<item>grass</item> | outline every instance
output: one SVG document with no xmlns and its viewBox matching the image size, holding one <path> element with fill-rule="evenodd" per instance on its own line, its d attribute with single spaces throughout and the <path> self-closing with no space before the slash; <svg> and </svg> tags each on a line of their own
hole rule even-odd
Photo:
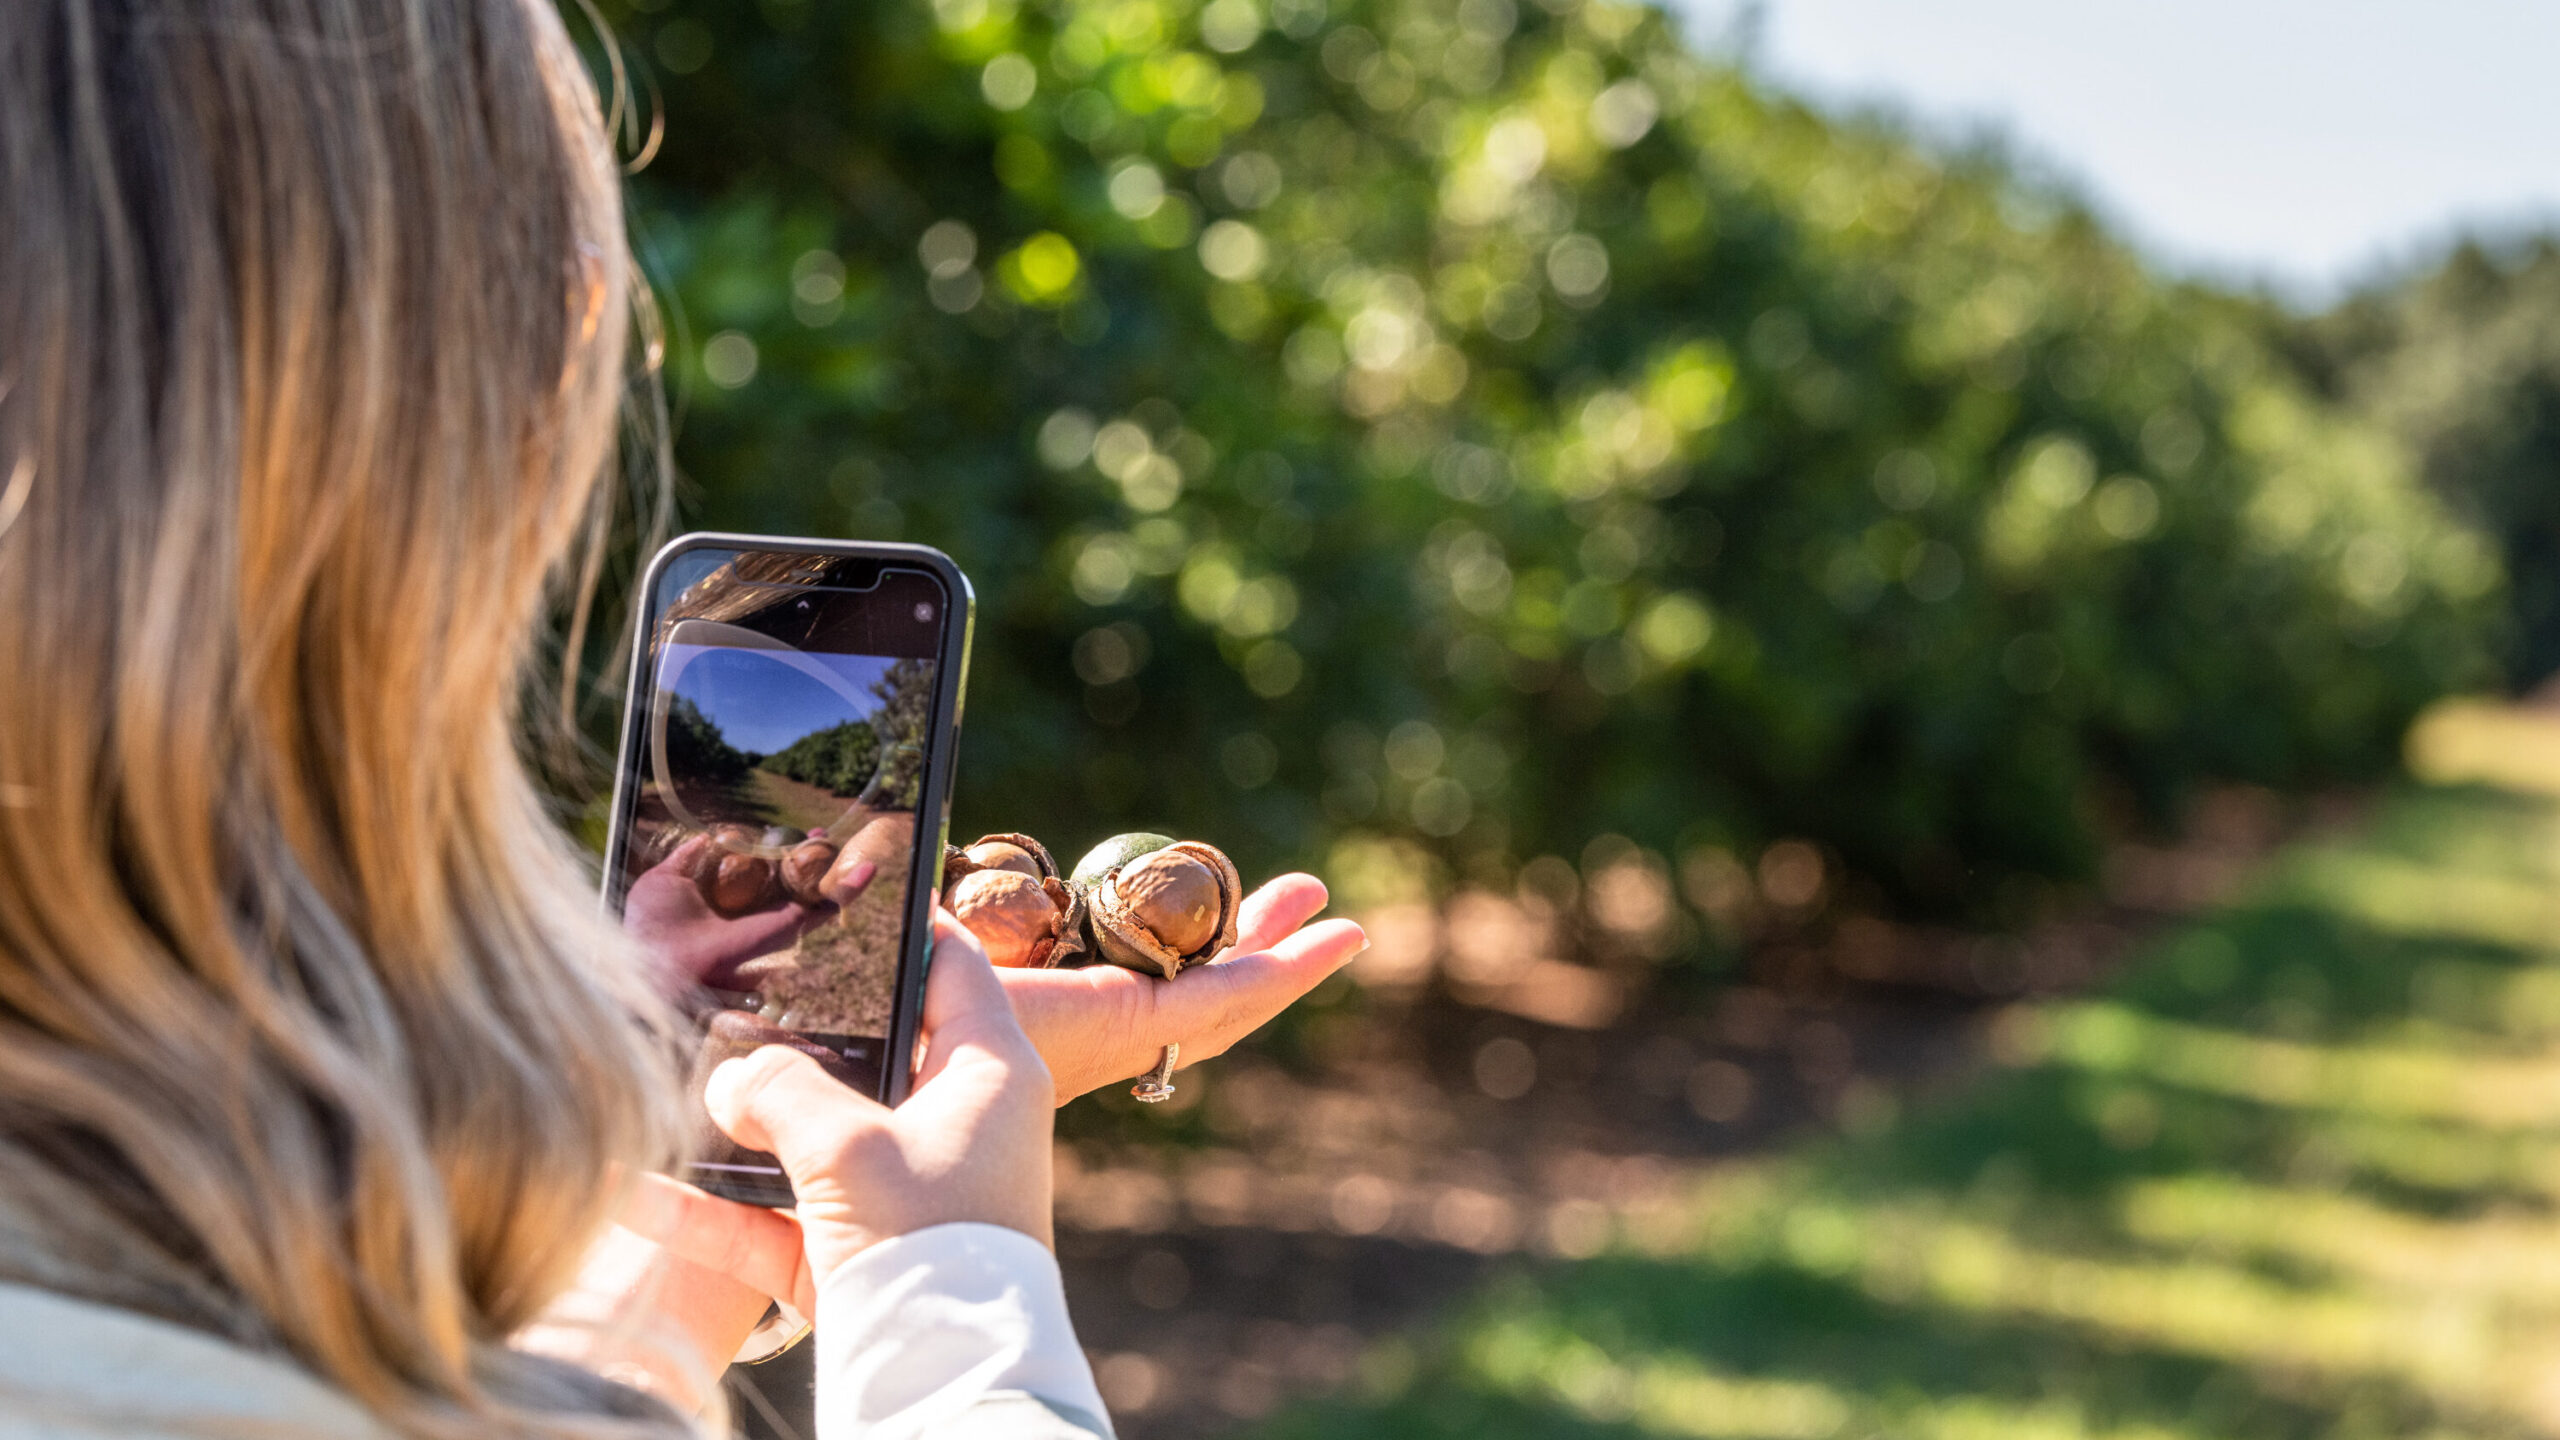
<svg viewBox="0 0 2560 1440">
<path fill-rule="evenodd" d="M 823 829 L 842 818 L 854 802 L 852 796 L 840 796 L 820 786 L 812 785 L 764 769 L 753 770 L 748 791 L 758 806 L 760 819 L 769 824 L 778 824 L 796 831 Z"/>
<path fill-rule="evenodd" d="M 2512 1437 L 2560 1434 L 2560 801 L 2507 784 L 2408 784 L 2360 834 L 2289 851 L 2244 901 L 2158 943 L 2100 995 L 2008 1013 L 1993 1032 L 1998 1066 L 1959 1096 L 1789 1157 L 1713 1173 L 1673 1212 L 1621 1218 L 1611 1247 L 1590 1260 L 1524 1263 L 1427 1336 L 1373 1348 L 1348 1389 L 1280 1412 L 1257 1431 L 1260 1440 L 1366 1437 L 1923 1437 L 1929 1440 L 2290 1440 L 2294 1437 Z"/>
</svg>

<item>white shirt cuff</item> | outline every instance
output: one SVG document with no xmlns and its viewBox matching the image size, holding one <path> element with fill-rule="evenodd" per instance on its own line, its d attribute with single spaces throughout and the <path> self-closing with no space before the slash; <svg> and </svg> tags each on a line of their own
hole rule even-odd
<svg viewBox="0 0 2560 1440">
<path fill-rule="evenodd" d="M 1022 1232 L 992 1224 L 964 1223 L 930 1227 L 874 1245 L 838 1267 L 819 1285 L 814 1343 L 819 1440 L 949 1440 L 981 1431 L 1026 1436 L 1044 1432 L 1024 1425 L 1026 1398 L 1060 1422 L 1048 1434 L 1111 1436 L 1108 1417 L 1068 1316 L 1058 1264 L 1049 1249 Z"/>
</svg>

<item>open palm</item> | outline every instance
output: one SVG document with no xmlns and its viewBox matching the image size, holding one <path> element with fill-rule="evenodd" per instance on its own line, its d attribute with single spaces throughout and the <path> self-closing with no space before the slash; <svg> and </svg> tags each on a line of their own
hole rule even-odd
<svg viewBox="0 0 2560 1440">
<path fill-rule="evenodd" d="M 1186 970 L 1172 982 L 1101 962 L 1076 969 L 1001 969 L 997 972 L 1022 1026 L 1052 1073 L 1058 1103 L 1150 1070 L 1167 1044 L 1179 1044 L 1182 1065 L 1217 1056 L 1311 990 L 1367 946 L 1361 926 L 1344 918 L 1309 924 L 1329 901 L 1323 882 L 1307 874 L 1288 874 L 1269 881 L 1245 900 L 1240 914 L 1238 943 L 1209 962 Z"/>
</svg>

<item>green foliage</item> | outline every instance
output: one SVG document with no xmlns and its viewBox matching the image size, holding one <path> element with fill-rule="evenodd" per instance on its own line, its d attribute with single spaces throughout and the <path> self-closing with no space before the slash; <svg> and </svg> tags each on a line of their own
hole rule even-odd
<svg viewBox="0 0 2560 1440">
<path fill-rule="evenodd" d="M 912 658 L 897 660 L 868 688 L 881 703 L 870 718 L 884 749 L 862 786 L 863 797 L 885 808 L 913 810 L 919 802 L 921 778 L 921 744 L 931 712 L 935 673 L 932 662 Z"/>
<path fill-rule="evenodd" d="M 716 783 L 731 783 L 744 779 L 757 760 L 729 743 L 723 731 L 688 697 L 676 696 L 667 707 L 666 743 L 669 766 L 673 774 Z"/>
<path fill-rule="evenodd" d="M 2342 406 L 2376 417 L 2416 455 L 2427 482 L 2462 514 L 2496 537 L 2509 577 L 2508 674 L 2527 684 L 2560 671 L 2560 298 L 2560 242 L 2541 237 L 2510 246 L 2459 245 L 2434 269 L 2373 290 L 2298 328 L 2292 338 L 2309 374 Z"/>
<path fill-rule="evenodd" d="M 760 762 L 760 768 L 848 797 L 858 795 L 878 769 L 880 743 L 872 725 L 862 721 L 851 721 L 809 734 Z"/>
<path fill-rule="evenodd" d="M 1878 127 L 1830 122 L 1683 48 L 1660 12 L 1601 0 L 938 0 L 932 7 L 660 0 L 615 18 L 662 85 L 667 143 L 639 182 L 642 249 L 677 297 L 670 350 L 692 518 L 723 528 L 924 539 L 951 551 L 982 593 L 959 827 L 1028 829 L 1065 842 L 1135 826 L 1215 836 L 1254 870 L 1378 839 L 1446 874 L 1492 874 L 1614 831 L 1655 849 L 1816 839 L 1879 897 L 1941 909 L 1979 903 L 2008 875 L 2086 870 L 2093 801 L 2164 810 L 2205 773 L 2287 784 L 2374 768 L 2418 703 L 2485 674 L 2479 626 L 2497 563 L 2411 483 L 2396 445 L 2307 395 L 2245 306 L 2157 282 L 2083 213 L 1977 157 L 1937 157 Z"/>
<path fill-rule="evenodd" d="M 889 666 L 868 690 L 881 703 L 868 720 L 849 721 L 810 733 L 758 762 L 759 768 L 847 797 L 860 797 L 883 809 L 913 809 L 917 802 L 921 777 L 918 748 L 933 697 L 933 666 L 928 660 L 902 659 Z"/>
</svg>

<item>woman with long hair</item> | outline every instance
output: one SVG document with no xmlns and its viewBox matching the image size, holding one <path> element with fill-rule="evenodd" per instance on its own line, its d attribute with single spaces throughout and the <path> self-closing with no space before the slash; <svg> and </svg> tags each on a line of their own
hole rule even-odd
<svg viewBox="0 0 2560 1440">
<path fill-rule="evenodd" d="M 1165 1042 L 1212 1055 L 1351 956 L 1356 927 L 1303 924 L 1324 901 L 1313 880 L 1289 876 L 1258 895 L 1241 956 L 1159 994 L 1133 976 L 993 975 L 962 930 L 941 927 L 916 1099 L 888 1113 L 777 1048 L 729 1064 L 710 1092 L 723 1128 L 784 1158 L 803 1201 L 795 1218 L 732 1206 L 660 1179 L 686 1133 L 674 1022 L 596 906 L 589 866 L 554 823 L 522 757 L 541 668 L 563 664 L 542 629 L 596 574 L 638 285 L 623 238 L 617 171 L 595 90 L 548 0 L 9 0 L 0 25 L 0 1435 L 644 1435 L 695 1434 L 722 1364 L 773 1296 L 818 1315 L 822 1433 L 1105 1432 L 1048 1259 L 1048 1102 L 1144 1069 Z"/>
</svg>

